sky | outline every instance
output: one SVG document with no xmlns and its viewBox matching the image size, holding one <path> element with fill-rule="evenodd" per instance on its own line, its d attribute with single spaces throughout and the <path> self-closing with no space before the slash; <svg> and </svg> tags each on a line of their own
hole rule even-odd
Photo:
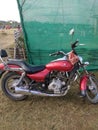
<svg viewBox="0 0 98 130">
<path fill-rule="evenodd" d="M 18 21 L 19 23 L 20 19 L 19 13 L 18 9 L 17 0 L 0 0 L 0 20 L 2 20 L 6 21 L 11 20 Z"/>
</svg>

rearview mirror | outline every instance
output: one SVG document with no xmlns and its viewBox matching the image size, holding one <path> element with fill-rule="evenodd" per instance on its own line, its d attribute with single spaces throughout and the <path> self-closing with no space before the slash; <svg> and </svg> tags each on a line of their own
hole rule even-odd
<svg viewBox="0 0 98 130">
<path fill-rule="evenodd" d="M 69 33 L 69 35 L 74 35 L 74 29 L 71 29 Z"/>
</svg>

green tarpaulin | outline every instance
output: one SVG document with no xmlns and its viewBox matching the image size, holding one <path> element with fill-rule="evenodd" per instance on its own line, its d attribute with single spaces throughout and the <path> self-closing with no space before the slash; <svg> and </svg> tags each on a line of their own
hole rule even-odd
<svg viewBox="0 0 98 130">
<path fill-rule="evenodd" d="M 98 0 L 17 0 L 18 5 L 24 34 L 26 47 L 27 52 L 28 60 L 31 64 L 45 64 L 57 57 L 49 57 L 49 54 L 56 51 L 60 50 L 64 50 L 66 52 L 70 51 L 70 43 L 72 39 L 69 35 L 69 30 L 72 28 L 76 29 L 75 30 L 75 34 L 73 40 L 74 42 L 77 38 L 81 44 L 85 44 L 85 46 L 81 46 L 77 48 L 78 53 L 84 58 L 84 61 L 89 61 L 90 63 L 89 69 L 98 69 Z"/>
</svg>

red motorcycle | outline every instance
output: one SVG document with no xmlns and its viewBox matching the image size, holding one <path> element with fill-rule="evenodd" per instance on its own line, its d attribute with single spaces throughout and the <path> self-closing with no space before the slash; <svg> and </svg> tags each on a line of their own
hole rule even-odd
<svg viewBox="0 0 98 130">
<path fill-rule="evenodd" d="M 71 83 L 76 81 L 80 78 L 79 88 L 81 97 L 87 97 L 90 102 L 93 103 L 97 103 L 98 101 L 98 81 L 94 75 L 89 73 L 86 69 L 86 66 L 90 64 L 88 62 L 84 62 L 83 64 L 83 58 L 77 55 L 75 48 L 79 45 L 77 40 L 71 46 L 72 50 L 68 53 L 67 54 L 62 51 L 59 51 L 52 54 L 50 54 L 50 56 L 57 55 L 63 55 L 63 57 L 55 60 L 45 65 L 35 66 L 30 64 L 23 60 L 15 59 L 9 59 L 5 62 L 6 61 L 2 59 L 5 57 L 7 57 L 7 53 L 5 50 L 1 50 L 0 53 L 0 58 L 2 62 L 0 65 L 0 76 L 2 77 L 1 84 L 2 89 L 5 95 L 9 98 L 16 101 L 19 101 L 24 99 L 28 97 L 27 96 L 31 94 L 31 95 L 50 96 L 65 96 L 70 88 L 71 84 Z M 81 77 L 81 72 L 84 72 L 82 76 Z M 82 71 L 81 69 L 82 67 Z"/>
</svg>

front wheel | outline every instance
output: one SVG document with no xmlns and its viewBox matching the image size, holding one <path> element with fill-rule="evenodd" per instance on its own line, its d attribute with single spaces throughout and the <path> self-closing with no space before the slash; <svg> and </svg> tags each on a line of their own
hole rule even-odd
<svg viewBox="0 0 98 130">
<path fill-rule="evenodd" d="M 15 93 L 15 91 L 14 84 L 19 80 L 20 76 L 20 75 L 14 72 L 7 72 L 9 73 L 5 74 L 1 82 L 1 86 L 4 93 L 7 97 L 15 101 L 19 101 L 23 100 L 27 98 L 27 95 L 21 94 L 19 94 Z M 25 77 L 22 81 L 21 84 L 22 85 L 28 85 L 29 80 Z"/>
<path fill-rule="evenodd" d="M 90 76 L 88 79 L 87 86 L 86 95 L 88 99 L 91 103 L 98 103 L 98 81 L 95 76 Z"/>
</svg>

